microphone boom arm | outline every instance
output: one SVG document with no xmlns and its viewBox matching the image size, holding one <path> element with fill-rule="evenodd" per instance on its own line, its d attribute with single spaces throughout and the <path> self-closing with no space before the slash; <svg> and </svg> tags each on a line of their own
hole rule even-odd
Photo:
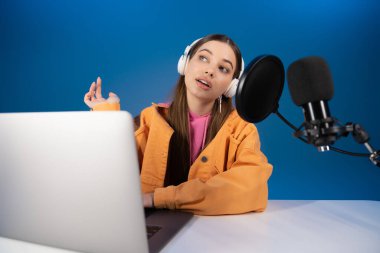
<svg viewBox="0 0 380 253">
<path fill-rule="evenodd" d="M 283 116 L 279 112 L 277 107 L 274 112 L 279 118 L 295 131 L 293 135 L 305 143 L 312 144 L 317 147 L 319 151 L 326 151 L 330 150 L 341 153 L 354 156 L 368 157 L 373 164 L 380 167 L 380 151 L 373 148 L 369 143 L 369 135 L 359 124 L 355 124 L 350 122 L 343 126 L 338 126 L 333 124 L 338 121 L 334 118 L 328 117 L 322 120 L 316 120 L 310 122 L 307 129 L 303 130 L 305 126 L 305 121 L 298 129 Z M 363 144 L 369 152 L 369 154 L 354 153 L 342 150 L 331 146 L 337 139 L 343 136 L 346 137 L 350 133 L 351 133 L 355 141 L 360 144 Z M 319 126 L 323 124 L 331 124 L 333 125 L 326 129 Z"/>
</svg>

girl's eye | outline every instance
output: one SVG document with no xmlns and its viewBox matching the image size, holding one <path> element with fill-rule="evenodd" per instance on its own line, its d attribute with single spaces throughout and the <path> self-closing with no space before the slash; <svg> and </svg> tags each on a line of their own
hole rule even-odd
<svg viewBox="0 0 380 253">
<path fill-rule="evenodd" d="M 199 58 L 201 61 L 206 62 L 209 60 L 204 56 L 200 55 Z"/>
<path fill-rule="evenodd" d="M 220 66 L 219 69 L 222 73 L 229 73 L 229 69 L 222 66 Z"/>
</svg>

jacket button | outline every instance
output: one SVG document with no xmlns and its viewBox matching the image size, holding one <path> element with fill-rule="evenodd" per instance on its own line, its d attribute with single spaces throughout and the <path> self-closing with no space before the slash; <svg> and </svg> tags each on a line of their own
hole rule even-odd
<svg viewBox="0 0 380 253">
<path fill-rule="evenodd" d="M 201 159 L 202 162 L 206 163 L 208 160 L 206 156 L 203 156 Z"/>
</svg>

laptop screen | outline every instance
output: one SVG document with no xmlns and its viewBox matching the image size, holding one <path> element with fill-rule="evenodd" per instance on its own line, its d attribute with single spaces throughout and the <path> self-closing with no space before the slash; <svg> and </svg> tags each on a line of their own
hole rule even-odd
<svg viewBox="0 0 380 253">
<path fill-rule="evenodd" d="M 113 253 L 124 252 L 148 252 L 147 241 L 139 177 L 139 171 L 134 138 L 132 117 L 128 112 L 65 112 L 43 113 L 12 113 L 0 114 L 0 236 L 15 239 L 71 250 L 96 253 L 105 252 Z"/>
</svg>

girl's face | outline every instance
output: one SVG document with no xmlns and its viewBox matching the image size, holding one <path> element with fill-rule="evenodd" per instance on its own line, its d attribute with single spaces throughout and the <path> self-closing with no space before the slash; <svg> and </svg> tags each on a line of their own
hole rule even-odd
<svg viewBox="0 0 380 253">
<path fill-rule="evenodd" d="M 214 101 L 225 92 L 232 80 L 235 71 L 237 59 L 231 47 L 226 43 L 218 41 L 209 41 L 198 48 L 197 51 L 189 61 L 185 70 L 185 82 L 187 90 L 187 96 L 192 96 L 205 102 Z"/>
</svg>

